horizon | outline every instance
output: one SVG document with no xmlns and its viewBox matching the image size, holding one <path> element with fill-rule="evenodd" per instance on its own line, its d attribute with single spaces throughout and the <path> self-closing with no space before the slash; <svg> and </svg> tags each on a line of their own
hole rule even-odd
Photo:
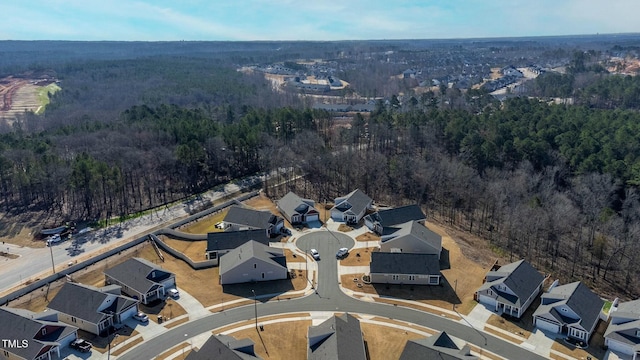
<svg viewBox="0 0 640 360">
<path fill-rule="evenodd" d="M 541 0 L 534 5 L 522 0 L 461 1 L 433 0 L 405 0 L 391 3 L 380 0 L 327 0 L 308 3 L 291 0 L 246 0 L 210 3 L 197 0 L 184 1 L 179 3 L 162 0 L 151 2 L 118 0 L 102 1 L 60 0 L 35 0 L 28 3 L 19 2 L 0 4 L 0 12 L 11 17 L 11 21 L 0 23 L 0 41 L 69 41 L 160 42 L 188 41 L 193 42 L 218 41 L 327 41 L 447 40 L 610 35 L 640 33 L 640 26 L 634 16 L 640 12 L 640 2 L 629 0 L 606 2 L 599 0 L 567 0 L 563 1 Z"/>
</svg>

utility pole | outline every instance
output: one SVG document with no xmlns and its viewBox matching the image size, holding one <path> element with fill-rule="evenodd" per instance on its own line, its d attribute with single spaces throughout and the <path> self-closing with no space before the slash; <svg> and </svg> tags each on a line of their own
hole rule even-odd
<svg viewBox="0 0 640 360">
<path fill-rule="evenodd" d="M 56 273 L 55 268 L 53 253 L 52 249 L 53 243 L 54 242 L 48 241 L 48 245 L 50 249 L 51 259 L 52 265 L 52 269 L 54 275 Z"/>
<path fill-rule="evenodd" d="M 252 291 L 254 297 L 254 301 L 255 319 L 255 325 L 256 331 L 258 331 L 257 312 L 257 299 L 255 291 L 252 288 L 251 292 Z"/>
</svg>

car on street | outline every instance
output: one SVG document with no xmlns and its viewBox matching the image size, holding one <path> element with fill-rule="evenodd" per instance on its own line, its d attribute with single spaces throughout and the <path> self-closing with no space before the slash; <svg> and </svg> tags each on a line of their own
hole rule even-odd
<svg viewBox="0 0 640 360">
<path fill-rule="evenodd" d="M 58 243 L 62 241 L 62 237 L 58 234 L 54 234 L 48 238 L 46 242 L 48 246 L 52 245 L 53 244 Z"/>
<path fill-rule="evenodd" d="M 171 298 L 176 299 L 178 299 L 180 296 L 179 291 L 177 289 L 173 288 L 168 290 L 168 294 Z"/>
<path fill-rule="evenodd" d="M 315 260 L 320 260 L 320 256 L 318 251 L 315 249 L 310 249 L 310 253 Z"/>
<path fill-rule="evenodd" d="M 147 315 L 142 312 L 139 312 L 135 315 L 133 315 L 133 318 L 138 321 L 142 323 L 148 323 L 149 321 L 149 319 Z"/>
<path fill-rule="evenodd" d="M 92 347 L 91 343 L 85 340 L 77 338 L 77 339 L 73 341 L 70 345 L 71 348 L 79 351 L 85 353 L 91 351 Z"/>
<path fill-rule="evenodd" d="M 346 248 L 340 248 L 336 254 L 336 258 L 341 259 L 347 256 L 348 254 L 348 249 Z"/>
</svg>

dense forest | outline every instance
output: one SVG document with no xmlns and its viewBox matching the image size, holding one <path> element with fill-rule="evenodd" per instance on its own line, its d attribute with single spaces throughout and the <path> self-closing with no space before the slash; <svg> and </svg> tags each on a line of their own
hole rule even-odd
<svg viewBox="0 0 640 360">
<path fill-rule="evenodd" d="M 580 279 L 598 287 L 606 296 L 638 297 L 640 292 L 638 241 L 640 236 L 640 120 L 637 78 L 607 75 L 588 58 L 599 55 L 586 53 L 583 63 L 574 59 L 566 74 L 547 73 L 531 84 L 532 91 L 540 91 L 540 98 L 513 98 L 501 103 L 483 91 L 446 88 L 408 96 L 400 94 L 377 100 L 376 110 L 369 114 L 355 114 L 349 125 L 324 110 L 312 110 L 306 100 L 292 93 L 277 92 L 262 75 L 237 72 L 234 60 L 199 57 L 154 56 L 141 59 L 80 60 L 58 65 L 52 70 L 61 81 L 62 90 L 55 94 L 43 117 L 27 114 L 0 129 L 0 211 L 8 215 L 30 211 L 49 211 L 66 220 L 94 220 L 121 217 L 195 194 L 236 178 L 281 169 L 294 169 L 300 178 L 285 185 L 303 196 L 325 201 L 359 187 L 378 202 L 394 205 L 420 203 L 430 216 L 487 239 L 495 252 L 513 260 L 523 257 L 565 281 Z M 575 105 L 555 105 L 545 100 L 548 95 L 577 98 Z M 364 69 L 379 69 L 379 80 L 401 67 L 386 67 L 380 62 Z M 269 186 L 288 180 L 275 177 L 263 186 L 272 197 L 282 195 Z M 387 91 L 402 83 L 394 80 L 395 86 L 376 85 Z M 353 80 L 363 76 L 350 71 Z"/>
</svg>

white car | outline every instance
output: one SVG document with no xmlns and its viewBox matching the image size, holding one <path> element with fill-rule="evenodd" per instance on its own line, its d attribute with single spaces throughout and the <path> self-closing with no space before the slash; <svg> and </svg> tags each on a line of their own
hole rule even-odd
<svg viewBox="0 0 640 360">
<path fill-rule="evenodd" d="M 346 248 L 340 248 L 336 254 L 336 258 L 340 259 L 345 257 L 348 253 L 348 249 Z"/>
<path fill-rule="evenodd" d="M 61 242 L 62 240 L 61 236 L 59 234 L 55 234 L 51 236 L 47 239 L 47 245 L 49 245 Z"/>
<path fill-rule="evenodd" d="M 133 317 L 136 321 L 137 320 L 142 323 L 148 323 L 149 321 L 149 319 L 147 315 L 141 312 L 139 312 L 135 315 L 133 315 Z"/>
<path fill-rule="evenodd" d="M 173 288 L 168 290 L 168 294 L 171 298 L 178 299 L 180 296 L 179 291 L 177 289 Z"/>
<path fill-rule="evenodd" d="M 315 249 L 310 249 L 310 253 L 315 260 L 320 260 L 320 256 L 318 251 Z"/>
</svg>

